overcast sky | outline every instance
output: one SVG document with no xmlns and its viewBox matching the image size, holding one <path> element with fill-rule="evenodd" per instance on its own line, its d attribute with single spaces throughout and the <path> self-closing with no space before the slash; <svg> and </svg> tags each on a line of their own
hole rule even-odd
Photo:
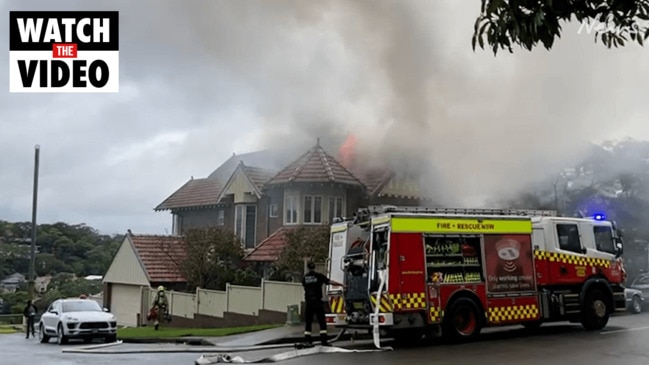
<svg viewBox="0 0 649 365">
<path fill-rule="evenodd" d="M 578 158 L 584 142 L 626 137 L 649 138 L 647 91 L 649 80 L 649 52 L 633 43 L 622 49 L 607 50 L 589 34 L 577 34 L 578 24 L 566 26 L 562 37 L 549 52 L 542 48 L 530 53 L 520 49 L 494 57 L 489 51 L 472 51 L 470 41 L 480 2 L 449 0 L 346 2 L 232 1 L 91 1 L 32 1 L 1 1 L 0 29 L 7 29 L 8 10 L 120 10 L 120 93 L 114 94 L 9 94 L 8 72 L 0 73 L 4 95 L 0 100 L 0 220 L 30 221 L 34 144 L 42 146 L 38 222 L 86 223 L 105 233 L 164 233 L 172 229 L 169 212 L 153 212 L 153 208 L 193 176 L 205 177 L 235 152 L 240 153 L 280 144 L 313 145 L 317 136 L 351 133 L 359 135 L 361 148 L 380 158 L 389 158 L 386 149 L 429 155 L 429 169 L 437 171 L 453 204 L 478 204 L 477 197 L 522 189 L 534 179 Z M 8 69 L 8 56 L 0 58 L 0 68 Z M 6 36 L 0 42 L 8 49 Z"/>
</svg>

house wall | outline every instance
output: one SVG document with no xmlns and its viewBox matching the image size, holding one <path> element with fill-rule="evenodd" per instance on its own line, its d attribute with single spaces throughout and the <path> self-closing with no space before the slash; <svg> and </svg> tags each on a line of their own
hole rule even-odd
<svg viewBox="0 0 649 365">
<path fill-rule="evenodd" d="M 303 313 L 303 289 L 300 283 L 292 283 L 268 281 L 263 281 L 260 287 L 252 287 L 228 285 L 225 291 L 217 291 L 198 288 L 194 293 L 185 293 L 173 291 L 168 292 L 169 307 L 173 320 L 166 326 L 200 328 L 220 326 L 238 326 L 255 324 L 286 323 L 288 306 L 296 305 L 299 313 Z M 155 289 L 149 288 L 143 288 L 141 297 L 143 298 L 141 311 L 138 317 L 143 319 L 142 324 L 146 324 L 146 315 L 150 307 L 150 303 L 155 296 Z"/>
<path fill-rule="evenodd" d="M 343 184 L 331 183 L 306 183 L 290 184 L 284 184 L 282 198 L 283 203 L 287 195 L 299 195 L 299 207 L 298 224 L 303 224 L 304 205 L 304 196 L 309 195 L 322 196 L 323 200 L 322 213 L 323 222 L 328 221 L 329 212 L 328 197 L 342 197 L 344 200 L 344 212 L 354 212 L 357 208 L 356 204 L 363 198 L 364 192 L 362 189 Z M 281 227 L 284 223 L 285 212 L 283 208 L 280 212 L 279 222 L 281 222 Z"/>
</svg>

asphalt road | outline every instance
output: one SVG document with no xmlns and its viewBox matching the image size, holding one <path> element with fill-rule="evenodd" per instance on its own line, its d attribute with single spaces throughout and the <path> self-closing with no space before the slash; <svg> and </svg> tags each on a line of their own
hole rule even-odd
<svg viewBox="0 0 649 365">
<path fill-rule="evenodd" d="M 328 365 L 332 364 L 351 365 L 361 362 L 377 365 L 388 364 L 394 365 L 405 362 L 413 364 L 440 364 L 478 362 L 482 365 L 523 364 L 527 365 L 540 364 L 649 364 L 649 312 L 638 315 L 623 315 L 612 318 L 607 328 L 600 332 L 584 332 L 579 324 L 560 324 L 544 326 L 535 331 L 529 331 L 516 327 L 486 330 L 479 341 L 469 344 L 455 345 L 439 344 L 422 347 L 398 348 L 390 352 L 339 354 L 322 354 L 285 361 L 287 365 L 305 364 L 314 365 Z M 110 364 L 137 365 L 192 365 L 202 353 L 89 354 L 65 353 L 61 350 L 87 346 L 83 344 L 72 344 L 61 346 L 54 344 L 41 344 L 35 339 L 26 340 L 22 334 L 0 335 L 0 365 L 29 365 L 33 364 L 54 365 L 88 364 L 97 365 Z M 122 344 L 105 349 L 170 349 L 175 345 L 140 345 Z M 249 352 L 237 354 L 247 360 L 254 360 L 291 349 L 283 349 L 258 352 Z M 357 342 L 355 348 L 366 348 Z"/>
</svg>

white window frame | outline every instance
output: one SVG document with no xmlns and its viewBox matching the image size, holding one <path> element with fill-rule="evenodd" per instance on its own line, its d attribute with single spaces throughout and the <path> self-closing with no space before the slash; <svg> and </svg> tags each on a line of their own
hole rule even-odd
<svg viewBox="0 0 649 365">
<path fill-rule="evenodd" d="M 320 195 L 304 195 L 302 199 L 303 207 L 302 212 L 303 210 L 302 218 L 305 224 L 323 224 L 323 212 L 324 214 L 323 208 L 324 206 L 323 201 L 323 197 Z M 316 198 L 320 198 L 320 221 L 315 221 L 315 216 Z M 305 219 L 304 215 L 307 209 L 306 205 L 306 201 L 307 197 L 311 199 L 310 208 L 311 213 L 309 219 Z"/>
<path fill-rule="evenodd" d="M 272 203 L 270 204 L 269 205 L 269 211 L 268 213 L 270 218 L 277 218 L 279 214 L 278 205 L 277 203 Z"/>
<path fill-rule="evenodd" d="M 286 195 L 284 201 L 284 210 L 283 215 L 284 225 L 295 225 L 299 224 L 300 220 L 300 202 L 299 195 Z M 295 211 L 295 219 L 290 219 L 289 214 L 289 208 Z M 290 201 L 293 204 L 289 204 Z"/>
<path fill-rule="evenodd" d="M 258 208 L 256 204 L 235 204 L 234 221 L 234 231 L 236 236 L 241 240 L 241 244 L 244 249 L 251 249 L 257 246 L 256 238 L 256 228 L 258 217 Z M 247 231 L 246 222 L 246 217 L 247 209 L 250 205 L 255 207 L 255 218 L 253 234 L 253 247 L 246 247 L 246 229 Z M 242 210 L 241 223 L 241 231 L 237 233 L 237 224 L 238 210 L 240 209 Z"/>
<path fill-rule="evenodd" d="M 345 216 L 345 198 L 338 196 L 329 196 L 327 200 L 328 208 L 328 219 L 332 219 L 340 216 Z M 340 215 L 335 214 L 340 209 Z M 333 199 L 333 205 L 330 204 Z M 330 224 L 333 222 L 329 222 Z"/>
<path fill-rule="evenodd" d="M 219 209 L 217 213 L 217 226 L 223 226 L 225 223 L 225 209 Z"/>
</svg>

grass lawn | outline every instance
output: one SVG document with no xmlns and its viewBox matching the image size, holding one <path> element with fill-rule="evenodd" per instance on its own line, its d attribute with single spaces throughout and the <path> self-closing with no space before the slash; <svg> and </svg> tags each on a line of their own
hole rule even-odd
<svg viewBox="0 0 649 365">
<path fill-rule="evenodd" d="M 12 327 L 0 326 L 0 334 L 12 334 L 18 332 Z"/>
<path fill-rule="evenodd" d="M 117 335 L 119 339 L 158 338 L 187 337 L 215 337 L 246 333 L 251 332 L 280 327 L 283 325 L 255 325 L 251 326 L 224 328 L 173 328 L 161 326 L 157 332 L 153 326 L 130 328 L 118 328 Z"/>
</svg>

